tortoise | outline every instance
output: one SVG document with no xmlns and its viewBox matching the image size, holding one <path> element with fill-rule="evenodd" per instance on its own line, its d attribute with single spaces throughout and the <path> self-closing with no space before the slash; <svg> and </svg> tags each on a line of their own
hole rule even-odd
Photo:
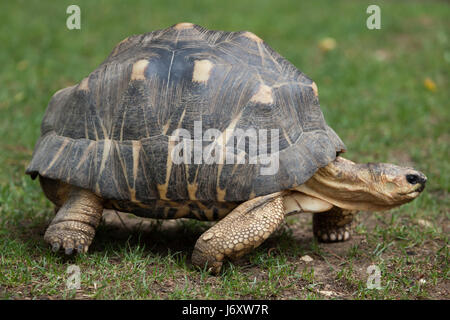
<svg viewBox="0 0 450 320">
<path fill-rule="evenodd" d="M 206 268 L 213 273 L 218 273 L 225 259 L 235 259 L 251 251 L 269 237 L 282 223 L 287 215 L 306 212 L 313 213 L 313 233 L 320 241 L 335 242 L 350 239 L 352 217 L 360 210 L 377 211 L 386 210 L 411 201 L 425 188 L 426 175 L 412 168 L 383 163 L 358 164 L 341 157 L 347 149 L 334 130 L 327 125 L 320 108 L 316 84 L 254 34 L 247 31 L 236 32 L 214 31 L 189 23 L 179 23 L 168 28 L 126 38 L 117 45 L 103 63 L 78 84 L 58 91 L 51 98 L 41 125 L 41 134 L 26 172 L 34 179 L 38 176 L 44 194 L 55 205 L 56 213 L 43 237 L 55 251 L 63 250 L 67 254 L 87 251 L 93 239 L 104 209 L 113 209 L 143 217 L 159 219 L 190 218 L 218 222 L 200 236 L 192 254 L 192 265 Z M 255 131 L 258 139 L 259 154 L 268 156 L 255 159 Z"/>
</svg>

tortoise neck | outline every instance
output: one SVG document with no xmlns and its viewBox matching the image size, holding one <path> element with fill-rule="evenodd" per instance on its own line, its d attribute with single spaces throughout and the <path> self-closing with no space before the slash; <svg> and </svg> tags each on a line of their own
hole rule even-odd
<svg viewBox="0 0 450 320">
<path fill-rule="evenodd" d="M 331 162 L 325 167 L 319 169 L 313 177 L 313 179 L 329 186 L 329 187 L 336 186 L 337 189 L 341 189 L 344 185 L 351 189 L 364 189 L 364 187 L 373 177 L 367 165 L 357 164 L 339 156 L 335 160 Z"/>
<path fill-rule="evenodd" d="M 371 172 L 370 164 L 357 164 L 351 161 L 338 156 L 335 160 L 319 170 L 306 182 L 302 185 L 296 188 L 297 190 L 307 194 L 329 202 L 338 207 L 350 210 L 384 210 L 385 206 L 376 204 L 376 192 L 370 189 L 374 184 L 375 177 Z"/>
</svg>

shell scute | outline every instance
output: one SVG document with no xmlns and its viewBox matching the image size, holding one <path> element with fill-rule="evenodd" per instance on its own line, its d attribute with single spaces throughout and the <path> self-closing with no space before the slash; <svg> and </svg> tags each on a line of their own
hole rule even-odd
<svg viewBox="0 0 450 320">
<path fill-rule="evenodd" d="M 41 132 L 27 173 L 47 177 L 92 190 L 106 199 L 134 203 L 141 208 L 156 200 L 239 202 L 299 185 L 312 176 L 316 170 L 332 161 L 345 146 L 333 130 L 327 126 L 321 111 L 315 83 L 277 53 L 253 33 L 213 31 L 191 24 L 178 24 L 166 29 L 129 37 L 117 45 L 107 59 L 78 85 L 61 90 L 52 97 L 42 123 Z M 261 175 L 262 163 L 250 163 L 249 147 L 237 145 L 234 154 L 244 160 L 243 164 L 191 162 L 176 164 L 170 156 L 174 146 L 169 138 L 178 129 L 184 129 L 189 133 L 192 144 L 196 138 L 195 122 L 202 122 L 201 134 L 210 129 L 216 129 L 220 132 L 240 130 L 245 134 L 255 130 L 278 130 L 278 170 L 272 175 Z M 207 218 L 219 215 L 213 208 L 205 208 Z M 175 218 L 179 213 L 173 210 L 169 214 Z"/>
</svg>

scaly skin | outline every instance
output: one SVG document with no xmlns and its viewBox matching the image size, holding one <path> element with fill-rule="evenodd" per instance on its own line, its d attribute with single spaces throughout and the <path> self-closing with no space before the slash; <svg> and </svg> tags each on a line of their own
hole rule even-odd
<svg viewBox="0 0 450 320">
<path fill-rule="evenodd" d="M 427 178 L 424 174 L 412 168 L 398 166 L 386 163 L 375 163 L 359 164 L 338 156 L 335 161 L 330 162 L 327 166 L 320 169 L 308 180 L 303 184 L 293 189 L 306 194 L 321 199 L 332 204 L 337 207 L 349 210 L 382 211 L 397 207 L 414 199 L 424 190 Z M 415 181 L 408 181 L 407 176 L 413 177 Z"/>
<path fill-rule="evenodd" d="M 78 252 L 86 252 L 95 235 L 95 230 L 100 222 L 103 210 L 102 200 L 91 192 L 80 188 L 72 187 L 63 206 L 59 209 L 55 217 L 46 231 L 44 238 L 46 242 L 50 243 L 54 251 L 58 251 L 61 247 L 67 254 L 71 254 L 75 249 Z"/>
<path fill-rule="evenodd" d="M 313 222 L 314 234 L 323 242 L 346 241 L 350 236 L 350 229 L 354 214 L 361 210 L 381 211 L 395 207 L 414 199 L 423 191 L 426 181 L 425 175 L 411 168 L 404 168 L 389 164 L 356 164 L 343 158 L 339 157 L 326 167 L 320 169 L 305 183 L 295 188 L 252 199 L 237 206 L 221 220 L 198 239 L 192 255 L 192 263 L 201 268 L 207 266 L 208 270 L 214 274 L 219 273 L 225 258 L 234 259 L 242 256 L 257 247 L 277 229 L 284 219 L 286 214 L 293 211 L 314 213 Z M 45 234 L 45 240 L 51 244 L 55 252 L 62 247 L 68 255 L 75 251 L 86 252 L 95 234 L 95 230 L 100 221 L 104 207 L 108 208 L 110 204 L 90 191 L 72 186 L 65 183 L 42 178 L 40 182 L 48 198 L 60 209 Z M 303 195 L 291 198 L 293 192 L 298 192 Z"/>
<path fill-rule="evenodd" d="M 351 230 L 353 218 L 357 211 L 344 210 L 338 207 L 334 207 L 328 211 L 313 214 L 313 231 L 318 240 L 324 242 L 336 242 L 345 241 L 349 239 L 351 235 Z"/>
<path fill-rule="evenodd" d="M 223 261 L 226 257 L 232 259 L 238 258 L 256 248 L 272 234 L 280 225 L 284 219 L 285 213 L 282 194 L 279 193 L 256 198 L 242 204 L 235 209 L 224 218 L 208 230 L 197 240 L 192 256 L 192 263 L 196 266 L 203 268 L 206 264 L 208 269 L 211 273 L 216 274 L 220 271 Z"/>
</svg>

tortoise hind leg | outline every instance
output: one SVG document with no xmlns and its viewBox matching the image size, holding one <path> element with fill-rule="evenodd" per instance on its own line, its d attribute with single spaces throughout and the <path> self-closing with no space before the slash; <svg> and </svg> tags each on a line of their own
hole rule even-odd
<svg viewBox="0 0 450 320">
<path fill-rule="evenodd" d="M 201 268 L 207 265 L 208 270 L 213 274 L 217 274 L 220 270 L 225 257 L 232 259 L 238 258 L 256 248 L 265 240 L 277 229 L 284 219 L 285 210 L 282 195 L 279 193 L 253 199 L 241 204 L 224 218 L 200 236 L 195 246 L 192 256 L 192 263 Z"/>
<path fill-rule="evenodd" d="M 334 242 L 345 241 L 349 239 L 351 235 L 351 230 L 353 218 L 357 211 L 346 210 L 336 207 L 332 207 L 331 209 L 325 212 L 313 213 L 313 231 L 318 240 L 324 242 Z"/>
<path fill-rule="evenodd" d="M 66 254 L 71 254 L 75 249 L 79 252 L 86 252 L 94 237 L 96 229 L 100 222 L 103 210 L 103 200 L 90 191 L 74 187 L 71 187 L 66 200 L 47 229 L 44 236 L 44 240 L 52 245 L 53 250 L 57 252 L 60 248 L 64 249 Z"/>
</svg>

